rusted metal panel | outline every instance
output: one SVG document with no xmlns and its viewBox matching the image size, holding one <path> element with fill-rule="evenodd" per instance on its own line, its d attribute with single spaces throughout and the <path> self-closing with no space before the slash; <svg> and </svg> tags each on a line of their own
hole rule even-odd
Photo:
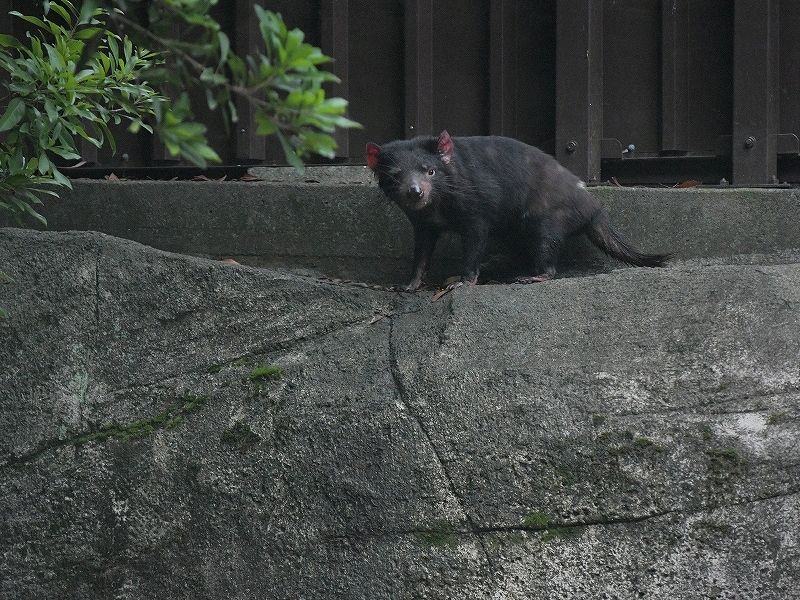
<svg viewBox="0 0 800 600">
<path fill-rule="evenodd" d="M 658 156 L 661 150 L 661 98 L 659 89 L 661 82 L 660 70 L 661 52 L 661 0 L 615 0 L 604 3 L 603 22 L 603 138 L 618 139 L 625 150 L 633 144 L 634 150 L 633 157 L 645 157 Z"/>
<path fill-rule="evenodd" d="M 684 177 L 715 183 L 722 177 L 740 184 L 769 183 L 775 179 L 800 182 L 800 41 L 792 24 L 800 23 L 800 2 L 763 0 L 488 0 L 223 0 L 212 11 L 240 55 L 260 51 L 261 41 L 251 3 L 282 14 L 288 27 L 303 29 L 307 40 L 334 58 L 329 67 L 343 82 L 329 87 L 328 93 L 349 99 L 349 116 L 365 125 L 363 130 L 337 131 L 337 162 L 363 162 L 363 144 L 448 130 L 454 135 L 504 134 L 544 148 L 589 182 L 623 176 L 623 183 L 674 183 Z M 219 113 L 206 109 L 203 89 L 190 90 L 196 119 L 207 125 L 209 141 L 227 164 L 281 164 L 285 160 L 278 141 L 256 135 L 252 109 L 242 102 L 238 104 L 240 121 L 227 132 Z M 113 128 L 118 144 L 118 155 L 86 145 L 83 156 L 90 163 L 118 169 L 175 163 L 173 157 L 147 136 L 130 136 L 124 126 Z M 2 13 L 0 31 L 23 36 L 27 25 Z M 41 9 L 38 0 L 12 0 L 10 8 L 33 14 Z"/>
<path fill-rule="evenodd" d="M 490 8 L 490 90 L 489 107 L 490 117 L 489 130 L 491 134 L 509 136 L 540 147 L 550 153 L 555 153 L 555 51 L 556 45 L 555 0 L 543 0 L 536 2 L 521 0 L 492 0 Z"/>
<path fill-rule="evenodd" d="M 421 134 L 430 134 L 433 130 L 433 4 L 433 0 L 405 0 L 405 137 L 409 138 Z"/>
<path fill-rule="evenodd" d="M 780 55 L 779 78 L 779 131 L 786 136 L 800 137 L 800 38 L 797 34 L 797 30 L 800 25 L 800 2 L 794 1 L 785 1 L 780 3 L 779 20 L 780 37 L 779 41 Z M 779 145 L 778 154 L 797 154 L 796 146 L 787 142 L 784 146 Z"/>
<path fill-rule="evenodd" d="M 729 2 L 714 2 L 706 0 L 689 0 L 688 5 L 688 84 L 687 93 L 688 143 L 690 155 L 714 155 L 716 141 L 720 135 L 730 135 L 732 123 L 733 49 L 733 13 Z"/>
<path fill-rule="evenodd" d="M 688 45 L 688 0 L 662 0 L 662 7 L 662 133 L 662 151 L 673 153 L 688 153 L 688 74 L 689 68 Z"/>
<path fill-rule="evenodd" d="M 734 185 L 777 183 L 777 116 L 779 59 L 778 48 L 778 0 L 736 0 L 734 10 L 734 60 L 732 173 Z"/>
<path fill-rule="evenodd" d="M 557 0 L 556 99 L 556 159 L 587 182 L 599 181 L 601 172 L 601 142 L 603 133 L 603 0 Z"/>
<path fill-rule="evenodd" d="M 439 1 L 434 3 L 433 22 L 433 129 L 429 132 L 436 134 L 447 128 L 453 135 L 485 135 L 489 133 L 489 60 L 490 50 L 489 3 L 484 0 L 462 0 L 457 7 Z"/>
<path fill-rule="evenodd" d="M 339 83 L 328 86 L 326 90 L 329 96 L 350 97 L 349 82 L 350 65 L 349 60 L 349 44 L 350 40 L 349 21 L 350 0 L 323 0 L 321 4 L 321 24 L 322 32 L 321 49 L 334 60 L 328 69 L 340 79 Z M 340 129 L 332 134 L 337 143 L 336 157 L 346 157 L 350 156 L 349 145 L 349 134 L 347 130 Z"/>
<path fill-rule="evenodd" d="M 379 143 L 405 137 L 405 79 L 404 0 L 350 0 L 349 18 L 350 22 L 349 83 L 349 116 L 363 125 L 363 129 L 350 131 L 350 159 L 354 162 L 364 161 L 364 148 L 367 142 L 372 141 Z"/>
<path fill-rule="evenodd" d="M 518 32 L 516 28 L 517 6 L 516 0 L 492 0 L 490 8 L 491 19 L 490 24 L 491 45 L 490 50 L 490 104 L 491 108 L 490 131 L 493 135 L 517 137 L 517 99 L 516 94 L 518 45 L 517 40 Z"/>
</svg>

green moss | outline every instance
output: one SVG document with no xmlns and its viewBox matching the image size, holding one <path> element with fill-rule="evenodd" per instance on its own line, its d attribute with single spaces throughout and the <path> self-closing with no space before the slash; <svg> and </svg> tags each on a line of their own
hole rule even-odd
<svg viewBox="0 0 800 600">
<path fill-rule="evenodd" d="M 448 546 L 454 546 L 457 544 L 458 540 L 456 536 L 449 532 L 436 530 L 437 531 L 417 531 L 416 536 L 424 543 L 431 546 L 435 546 L 439 547 L 447 545 Z"/>
<path fill-rule="evenodd" d="M 184 413 L 190 413 L 194 412 L 206 404 L 209 398 L 209 394 L 198 395 L 188 394 L 184 396 L 184 402 L 180 410 Z"/>
<path fill-rule="evenodd" d="M 251 381 L 261 383 L 278 380 L 282 377 L 282 371 L 279 367 L 272 365 L 268 366 L 262 366 L 255 369 L 248 375 L 247 379 Z"/>
<path fill-rule="evenodd" d="M 739 459 L 739 455 L 737 451 L 733 449 L 722 449 L 720 450 L 710 450 L 706 453 L 713 458 L 720 459 L 728 459 L 737 463 Z"/>
<path fill-rule="evenodd" d="M 435 523 L 430 529 L 422 529 L 415 531 L 415 536 L 422 542 L 431 546 L 455 546 L 458 542 L 458 537 L 454 529 L 453 525 L 447 522 Z"/>
<path fill-rule="evenodd" d="M 506 542 L 512 544 L 522 544 L 526 541 L 526 537 L 522 532 L 518 531 L 514 531 L 506 534 L 505 539 Z"/>
<path fill-rule="evenodd" d="M 709 458 L 708 468 L 710 473 L 709 483 L 724 489 L 729 489 L 735 478 L 744 474 L 747 468 L 747 464 L 734 449 L 717 449 L 706 451 Z"/>
<path fill-rule="evenodd" d="M 531 529 L 543 529 L 547 528 L 548 522 L 548 518 L 543 512 L 535 511 L 525 517 L 522 522 L 523 527 Z"/>
<path fill-rule="evenodd" d="M 156 425 L 155 419 L 151 420 L 145 420 L 131 424 L 122 431 L 120 437 L 124 440 L 130 440 L 142 438 L 150 434 L 155 431 Z"/>
<path fill-rule="evenodd" d="M 772 413 L 769 417 L 768 424 L 775 424 L 782 423 L 786 421 L 788 417 L 788 413 L 785 411 L 776 413 Z"/>
<path fill-rule="evenodd" d="M 574 463 L 561 462 L 559 466 L 554 467 L 554 474 L 560 478 L 565 486 L 571 486 L 582 481 L 583 479 L 581 472 L 576 468 Z"/>
<path fill-rule="evenodd" d="M 609 456 L 616 457 L 629 453 L 631 449 L 634 438 L 633 433 L 627 429 L 623 431 L 615 431 L 603 433 L 597 436 L 596 441 L 599 447 L 603 449 Z"/>
<path fill-rule="evenodd" d="M 269 383 L 280 379 L 283 374 L 282 370 L 278 367 L 273 365 L 256 367 L 245 379 L 253 385 L 255 393 L 260 395 L 262 391 Z"/>
<path fill-rule="evenodd" d="M 546 542 L 558 539 L 575 539 L 579 534 L 579 527 L 553 527 L 555 528 L 550 528 L 542 535 L 541 542 Z"/>
<path fill-rule="evenodd" d="M 252 431 L 250 425 L 241 421 L 237 421 L 234 425 L 224 431 L 221 436 L 221 442 L 225 444 L 242 447 L 250 446 L 258 443 L 262 439 L 259 435 Z"/>
<path fill-rule="evenodd" d="M 607 421 L 607 417 L 604 415 L 594 414 L 596 415 L 592 415 L 592 425 L 596 427 L 598 427 L 602 425 Z"/>
<path fill-rule="evenodd" d="M 216 374 L 220 372 L 224 367 L 224 365 L 219 364 L 221 365 L 213 365 L 207 369 L 207 373 L 212 374 Z"/>
<path fill-rule="evenodd" d="M 102 425 L 98 431 L 79 436 L 74 441 L 74 445 L 79 446 L 91 442 L 102 442 L 112 438 L 128 441 L 142 438 L 147 436 L 159 429 L 170 429 L 183 422 L 182 414 L 190 414 L 206 404 L 209 398 L 209 394 L 197 395 L 186 392 L 183 396 L 175 397 L 166 409 L 153 417 L 127 424 L 109 423 Z"/>
<path fill-rule="evenodd" d="M 661 446 L 657 445 L 651 440 L 645 437 L 639 437 L 634 442 L 634 446 L 643 449 L 649 448 L 657 452 L 663 451 L 663 448 Z"/>
<path fill-rule="evenodd" d="M 634 437 L 633 433 L 629 430 L 625 430 L 621 431 L 609 431 L 598 434 L 596 440 L 599 444 L 604 445 L 616 444 L 616 445 L 629 443 L 633 441 Z"/>
</svg>

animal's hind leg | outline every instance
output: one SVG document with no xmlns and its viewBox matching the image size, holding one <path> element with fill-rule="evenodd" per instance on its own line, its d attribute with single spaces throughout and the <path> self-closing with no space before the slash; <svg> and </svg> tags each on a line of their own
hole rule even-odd
<svg viewBox="0 0 800 600">
<path fill-rule="evenodd" d="M 546 281 L 551 279 L 555 276 L 557 259 L 563 246 L 563 237 L 558 226 L 551 221 L 544 220 L 540 225 L 538 234 L 532 237 L 533 256 L 531 261 L 534 275 L 517 277 L 515 281 L 523 284 Z"/>
</svg>

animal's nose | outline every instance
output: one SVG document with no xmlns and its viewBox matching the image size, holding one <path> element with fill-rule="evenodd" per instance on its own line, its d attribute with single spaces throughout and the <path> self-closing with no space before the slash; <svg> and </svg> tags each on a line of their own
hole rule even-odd
<svg viewBox="0 0 800 600">
<path fill-rule="evenodd" d="M 424 192 L 418 183 L 414 183 L 409 186 L 406 193 L 406 196 L 411 199 L 420 199 L 424 196 Z"/>
</svg>

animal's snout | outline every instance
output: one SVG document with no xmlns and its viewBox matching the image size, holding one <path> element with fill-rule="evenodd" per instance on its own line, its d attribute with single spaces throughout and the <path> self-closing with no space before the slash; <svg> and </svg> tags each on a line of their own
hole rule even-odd
<svg viewBox="0 0 800 600">
<path fill-rule="evenodd" d="M 424 197 L 424 191 L 418 182 L 413 182 L 408 188 L 406 192 L 406 197 L 412 200 L 418 200 Z"/>
</svg>

